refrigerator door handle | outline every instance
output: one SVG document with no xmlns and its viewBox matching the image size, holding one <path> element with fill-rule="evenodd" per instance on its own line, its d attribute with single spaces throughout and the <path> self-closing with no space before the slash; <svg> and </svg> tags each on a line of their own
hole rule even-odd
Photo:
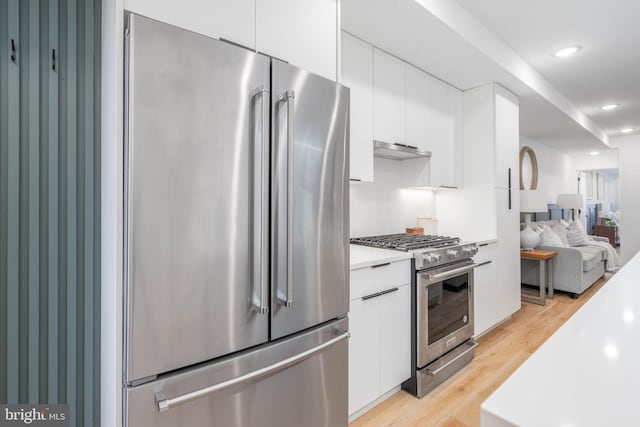
<svg viewBox="0 0 640 427">
<path fill-rule="evenodd" d="M 261 108 L 260 119 L 258 123 L 258 115 L 254 113 L 255 119 L 254 123 L 253 158 L 253 192 L 252 207 L 253 223 L 252 228 L 253 236 L 252 241 L 254 242 L 253 255 L 252 300 L 252 306 L 260 315 L 267 315 L 269 311 L 267 287 L 268 264 L 265 262 L 268 242 L 268 199 L 265 195 L 267 191 L 269 157 L 267 151 L 268 147 L 269 123 L 269 106 L 268 106 L 270 91 L 263 86 L 259 86 L 252 94 L 252 105 L 254 111 L 259 98 Z M 259 295 L 256 295 L 255 284 L 258 280 L 260 284 Z M 261 137 L 255 137 L 258 130 Z"/>
<path fill-rule="evenodd" d="M 287 158 L 287 235 L 286 283 L 286 293 L 283 297 L 279 295 L 279 300 L 282 305 L 286 307 L 292 307 L 293 303 L 293 265 L 292 261 L 293 257 L 293 166 L 294 158 L 293 154 L 294 142 L 294 105 L 295 91 L 286 91 L 279 96 L 278 101 L 286 103 L 287 111 L 287 125 L 286 136 Z"/>
<path fill-rule="evenodd" d="M 271 375 L 293 365 L 297 364 L 345 339 L 350 338 L 350 332 L 336 328 L 341 334 L 324 343 L 298 354 L 265 367 L 218 384 L 207 387 L 178 396 L 171 398 L 167 398 L 163 391 L 155 392 L 155 398 L 159 412 L 164 412 L 179 405 L 213 394 L 233 386 L 236 386 L 246 382 L 253 381 L 266 376 Z"/>
</svg>

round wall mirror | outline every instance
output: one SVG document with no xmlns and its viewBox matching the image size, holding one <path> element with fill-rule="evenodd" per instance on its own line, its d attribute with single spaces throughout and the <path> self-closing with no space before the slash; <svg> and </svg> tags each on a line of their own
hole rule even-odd
<svg viewBox="0 0 640 427">
<path fill-rule="evenodd" d="M 520 190 L 536 190 L 538 182 L 538 165 L 536 156 L 534 151 L 531 147 L 525 146 L 520 149 L 519 158 L 519 168 L 520 172 L 519 176 L 520 180 Z"/>
</svg>

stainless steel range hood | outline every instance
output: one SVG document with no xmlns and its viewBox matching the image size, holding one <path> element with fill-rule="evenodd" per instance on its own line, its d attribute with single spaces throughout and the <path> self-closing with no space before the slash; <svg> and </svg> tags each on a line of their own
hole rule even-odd
<svg viewBox="0 0 640 427">
<path fill-rule="evenodd" d="M 431 157 L 431 152 L 420 150 L 416 147 L 398 143 L 389 143 L 375 140 L 373 141 L 374 147 L 374 156 L 394 160 L 406 160 L 411 159 Z"/>
</svg>

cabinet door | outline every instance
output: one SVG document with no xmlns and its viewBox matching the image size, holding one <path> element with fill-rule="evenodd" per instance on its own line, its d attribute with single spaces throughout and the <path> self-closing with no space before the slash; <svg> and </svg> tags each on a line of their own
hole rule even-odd
<svg viewBox="0 0 640 427">
<path fill-rule="evenodd" d="M 491 244 L 480 248 L 479 252 L 474 258 L 475 262 L 479 264 L 474 271 L 474 335 L 479 336 L 495 325 L 498 321 L 496 306 L 498 297 L 496 287 L 497 274 L 496 271 L 496 244 Z"/>
<path fill-rule="evenodd" d="M 405 66 L 403 62 L 379 50 L 374 48 L 374 139 L 391 143 L 405 143 Z"/>
<path fill-rule="evenodd" d="M 373 47 L 349 34 L 342 32 L 342 84 L 350 88 L 350 179 L 373 182 L 373 176 Z"/>
<path fill-rule="evenodd" d="M 186 0 L 178 1 L 136 0 L 125 0 L 124 9 L 163 22 L 167 23 L 215 38 L 224 38 L 251 48 L 255 48 L 255 0 L 238 0 L 231 2 L 223 0 Z"/>
<path fill-rule="evenodd" d="M 431 185 L 435 187 L 450 187 L 455 186 L 453 178 L 454 175 L 452 170 L 454 162 L 454 132 L 453 119 L 449 102 L 449 90 L 448 85 L 435 78 L 430 78 L 430 101 L 429 105 L 430 109 L 430 139 L 432 155 L 431 160 Z"/>
<path fill-rule="evenodd" d="M 464 146 L 463 131 L 464 109 L 463 92 L 451 86 L 448 89 L 450 111 L 452 119 L 453 133 L 453 151 L 452 180 L 451 185 L 460 188 L 463 186 L 464 178 Z"/>
<path fill-rule="evenodd" d="M 496 309 L 498 316 L 497 322 L 505 319 L 520 308 L 520 277 L 519 238 L 519 190 L 511 190 L 511 209 L 509 209 L 509 189 L 496 189 L 497 235 L 497 244 L 496 267 L 500 273 L 497 278 L 498 305 Z"/>
<path fill-rule="evenodd" d="M 406 144 L 412 145 L 424 150 L 430 150 L 430 146 L 431 138 L 429 132 L 430 117 L 429 116 L 429 84 L 430 78 L 427 74 L 416 68 L 407 64 L 405 70 L 406 74 L 405 91 L 406 96 L 405 100 L 406 110 Z"/>
<path fill-rule="evenodd" d="M 380 362 L 380 333 L 379 329 L 380 297 L 366 300 L 359 298 L 351 301 L 349 317 L 349 327 L 351 335 L 349 346 L 349 414 L 352 414 L 374 400 L 379 396 Z"/>
<path fill-rule="evenodd" d="M 411 304 L 410 285 L 398 286 L 398 290 L 379 297 L 382 307 L 379 315 L 380 329 L 380 394 L 384 394 L 400 384 L 411 376 L 411 327 L 410 308 Z"/>
<path fill-rule="evenodd" d="M 518 175 L 519 145 L 519 109 L 517 97 L 506 90 L 499 86 L 495 85 L 495 170 L 495 188 L 509 188 L 509 182 L 512 189 L 519 189 Z"/>
<path fill-rule="evenodd" d="M 337 24 L 337 0 L 308 0 L 304 1 L 290 0 L 256 0 L 256 50 L 280 58 L 296 66 L 320 75 L 335 81 L 337 76 L 336 72 L 337 38 L 338 31 Z"/>
</svg>

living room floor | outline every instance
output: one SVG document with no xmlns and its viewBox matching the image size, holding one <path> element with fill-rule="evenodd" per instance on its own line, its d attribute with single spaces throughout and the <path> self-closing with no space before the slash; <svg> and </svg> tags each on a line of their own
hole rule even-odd
<svg viewBox="0 0 640 427">
<path fill-rule="evenodd" d="M 583 305 L 607 282 L 612 275 L 608 274 L 593 285 L 578 298 L 574 299 L 561 292 L 556 292 L 553 299 L 547 299 L 545 306 L 522 302 L 522 308 L 509 319 L 478 339 L 475 358 L 470 364 L 422 399 L 418 399 L 402 391 L 397 393 L 373 409 L 351 423 L 349 427 L 472 427 L 480 425 L 480 405 L 499 386 L 549 337 L 574 313 Z"/>
</svg>

